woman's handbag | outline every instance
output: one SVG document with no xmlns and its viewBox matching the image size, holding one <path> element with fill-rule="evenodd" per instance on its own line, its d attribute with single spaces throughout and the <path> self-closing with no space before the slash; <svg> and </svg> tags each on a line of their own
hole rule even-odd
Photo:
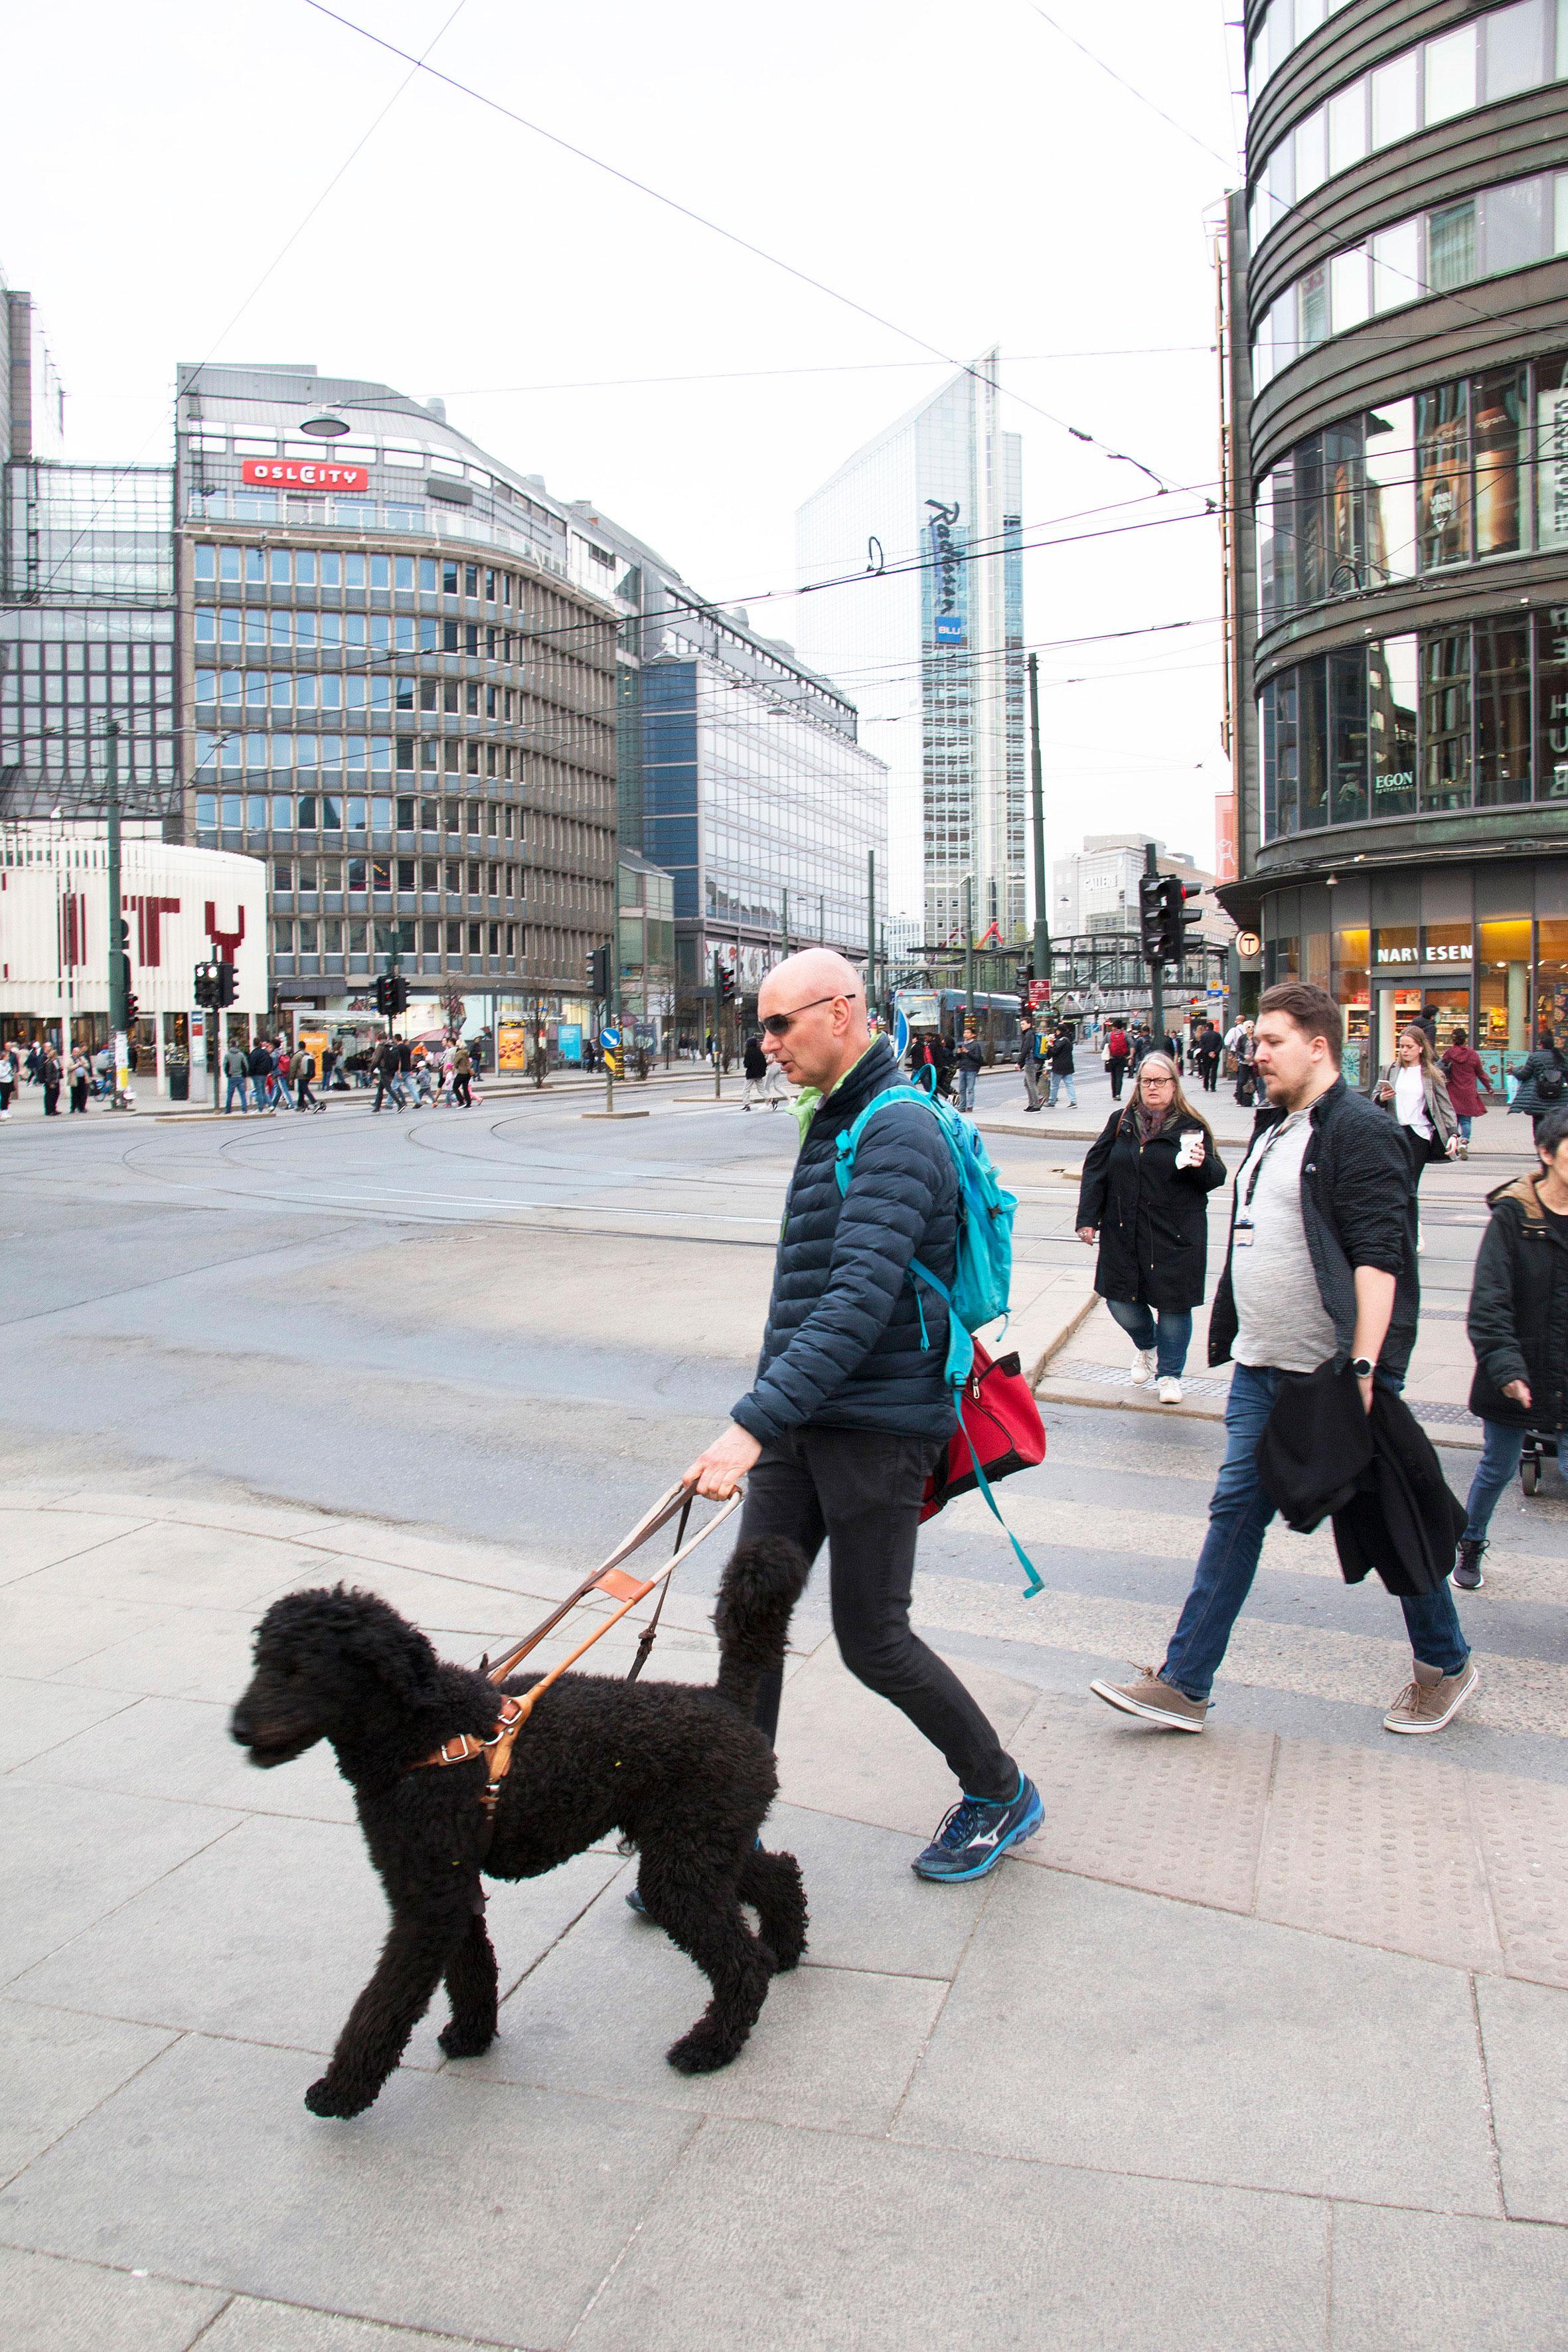
<svg viewBox="0 0 1568 2352">
<path fill-rule="evenodd" d="M 962 1423 L 927 1482 L 921 1514 L 921 1523 L 936 1515 L 951 1499 L 1045 1460 L 1047 1438 L 1036 1400 L 1023 1374 L 1016 1352 L 994 1360 L 975 1339 L 972 1370 L 955 1398 Z"/>
</svg>

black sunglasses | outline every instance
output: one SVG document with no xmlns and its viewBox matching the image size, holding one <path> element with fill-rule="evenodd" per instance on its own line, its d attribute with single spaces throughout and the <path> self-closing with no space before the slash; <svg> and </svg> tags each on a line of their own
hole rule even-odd
<svg viewBox="0 0 1568 2352">
<path fill-rule="evenodd" d="M 828 995 L 813 1001 L 786 1013 L 771 1015 L 762 1019 L 760 1025 L 764 1032 L 776 1038 L 781 1038 L 786 1034 L 795 1020 L 805 1011 L 840 1000 L 837 995 Z"/>
</svg>

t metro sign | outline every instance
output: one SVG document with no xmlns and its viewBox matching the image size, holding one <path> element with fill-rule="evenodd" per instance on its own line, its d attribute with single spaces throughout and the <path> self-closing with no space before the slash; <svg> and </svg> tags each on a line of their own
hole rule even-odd
<svg viewBox="0 0 1568 2352">
<path fill-rule="evenodd" d="M 333 463 L 328 460 L 247 458 L 242 461 L 242 482 L 248 486 L 351 491 L 363 490 L 368 487 L 368 468 L 363 466 Z"/>
</svg>

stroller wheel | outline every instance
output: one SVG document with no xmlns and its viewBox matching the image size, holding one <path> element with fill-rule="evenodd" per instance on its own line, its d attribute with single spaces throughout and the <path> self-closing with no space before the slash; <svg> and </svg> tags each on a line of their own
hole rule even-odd
<svg viewBox="0 0 1568 2352">
<path fill-rule="evenodd" d="M 1520 1464 L 1520 1475 L 1522 1490 L 1526 1496 L 1535 1495 L 1538 1488 L 1540 1477 L 1540 1457 L 1535 1454 L 1522 1455 Z"/>
</svg>

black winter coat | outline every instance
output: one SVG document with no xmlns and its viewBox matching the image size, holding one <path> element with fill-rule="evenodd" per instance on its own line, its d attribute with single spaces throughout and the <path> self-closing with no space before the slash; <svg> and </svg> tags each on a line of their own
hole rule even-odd
<svg viewBox="0 0 1568 2352">
<path fill-rule="evenodd" d="M 1468 1402 L 1472 1414 L 1509 1425 L 1558 1431 L 1568 1425 L 1568 1243 L 1541 1205 L 1535 1178 L 1524 1175 L 1488 1195 L 1493 1213 L 1478 1257 L 1466 1327 L 1478 1361 Z M 1508 1382 L 1526 1380 L 1532 1401 L 1529 1408 L 1502 1393 Z"/>
<path fill-rule="evenodd" d="M 1049 1069 L 1053 1075 L 1061 1076 L 1074 1075 L 1075 1069 L 1073 1035 L 1063 1034 L 1052 1039 L 1047 1056 Z"/>
<path fill-rule="evenodd" d="M 942 1298 L 908 1275 L 915 1255 L 949 1288 L 955 1273 L 959 1178 L 934 1114 L 914 1103 L 892 1105 L 869 1122 L 860 1137 L 848 1191 L 841 1196 L 836 1174 L 837 1139 L 876 1095 L 900 1082 L 897 1061 L 887 1040 L 879 1038 L 817 1108 L 807 1129 L 787 1196 L 768 1318 L 754 1386 L 732 1409 L 732 1418 L 765 1444 L 797 1426 L 839 1426 L 946 1440 L 956 1428 L 955 1415 L 944 1375 L 949 1318 Z"/>
<path fill-rule="evenodd" d="M 1355 1322 L 1353 1267 L 1367 1265 L 1396 1276 L 1394 1306 L 1378 1366 L 1393 1379 L 1403 1378 L 1415 1340 L 1419 1307 L 1415 1197 L 1406 1150 L 1398 1125 L 1381 1108 L 1349 1091 L 1341 1076 L 1312 1104 L 1310 1114 L 1311 1135 L 1302 1160 L 1300 1196 L 1304 1231 L 1322 1304 L 1336 1327 L 1336 1365 L 1350 1360 Z M 1236 1223 L 1233 1198 L 1231 1236 L 1210 1319 L 1208 1356 L 1211 1366 L 1227 1361 L 1238 1327 L 1229 1271 Z M 1287 1116 L 1282 1108 L 1266 1104 L 1256 1114 L 1253 1139 Z"/>
<path fill-rule="evenodd" d="M 755 1083 L 766 1078 L 768 1065 L 761 1041 L 753 1036 L 745 1041 L 743 1051 L 743 1067 L 745 1076 L 749 1082 Z"/>
<path fill-rule="evenodd" d="M 1115 1112 L 1089 1151 L 1083 1170 L 1076 1221 L 1078 1228 L 1097 1227 L 1100 1235 L 1094 1286 L 1100 1296 L 1131 1302 L 1142 1301 L 1161 1312 L 1184 1312 L 1202 1304 L 1205 1287 L 1207 1225 L 1206 1195 L 1225 1181 L 1226 1170 L 1211 1140 L 1199 1168 L 1177 1171 L 1175 1162 L 1182 1135 L 1204 1129 L 1196 1119 L 1181 1119 L 1140 1149 L 1136 1108 Z"/>
<path fill-rule="evenodd" d="M 1568 1082 L 1549 1099 L 1541 1093 L 1537 1081 L 1543 1074 L 1553 1073 L 1568 1080 L 1568 1060 L 1559 1049 L 1537 1048 L 1513 1067 L 1519 1085 L 1508 1111 L 1539 1117 L 1552 1109 L 1568 1108 Z"/>
</svg>

